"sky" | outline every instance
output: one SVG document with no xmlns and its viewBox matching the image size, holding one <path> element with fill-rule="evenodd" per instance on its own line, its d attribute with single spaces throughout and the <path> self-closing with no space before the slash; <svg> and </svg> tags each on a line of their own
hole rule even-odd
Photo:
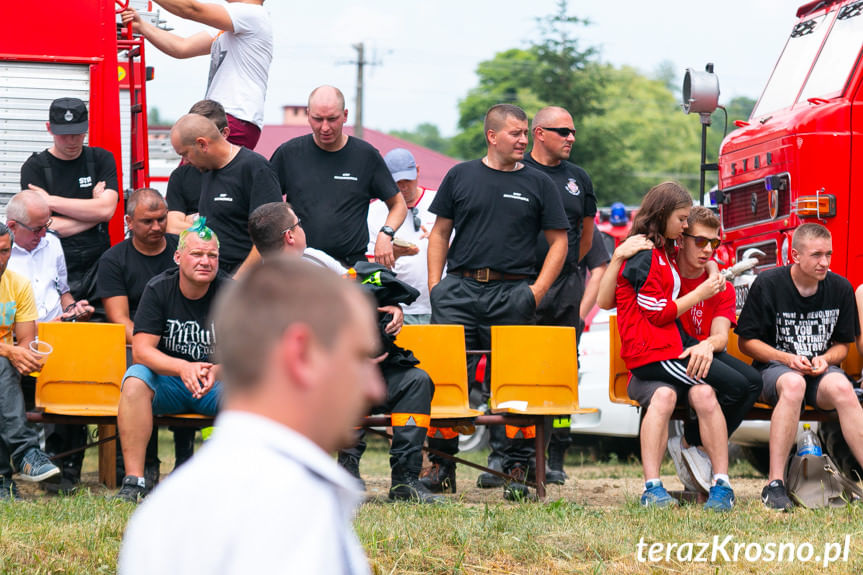
<svg viewBox="0 0 863 575">
<path fill-rule="evenodd" d="M 365 69 L 364 126 L 379 130 L 411 129 L 424 122 L 436 124 L 447 137 L 457 132 L 458 103 L 476 83 L 476 65 L 509 48 L 525 48 L 538 31 L 537 19 L 557 12 L 557 0 L 432 0 L 327 0 L 321 3 L 269 0 L 264 4 L 273 19 L 275 44 L 265 111 L 265 124 L 281 123 L 281 106 L 304 104 L 311 89 L 321 84 L 333 84 L 346 94 L 350 125 L 355 104 L 356 53 L 351 44 L 365 43 L 366 59 L 377 63 Z M 671 62 L 681 82 L 686 68 L 702 70 L 707 62 L 714 62 L 720 85 L 720 105 L 737 96 L 758 97 L 796 20 L 795 11 L 805 0 L 723 0 L 717 3 L 698 0 L 569 0 L 569 14 L 588 19 L 592 25 L 579 29 L 579 48 L 598 47 L 600 60 L 617 66 L 630 65 L 649 75 L 664 61 Z M 155 79 L 148 84 L 149 108 L 157 107 L 163 119 L 176 119 L 205 94 L 209 56 L 177 61 L 148 46 L 147 62 L 156 68 Z M 185 21 L 163 11 L 163 18 L 180 34 L 186 36 L 205 28 Z"/>
</svg>

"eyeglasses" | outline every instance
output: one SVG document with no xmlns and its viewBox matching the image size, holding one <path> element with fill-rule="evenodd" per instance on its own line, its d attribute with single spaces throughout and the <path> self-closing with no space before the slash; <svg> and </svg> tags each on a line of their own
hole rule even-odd
<svg viewBox="0 0 863 575">
<path fill-rule="evenodd" d="M 302 228 L 302 223 L 300 218 L 298 217 L 296 222 L 292 225 L 285 229 L 282 233 L 283 235 L 288 232 L 292 231 L 296 228 L 298 227 Z"/>
<path fill-rule="evenodd" d="M 420 231 L 422 224 L 420 217 L 419 216 L 418 209 L 416 206 L 409 208 L 412 217 L 413 225 L 416 232 Z"/>
<path fill-rule="evenodd" d="M 40 234 L 43 230 L 47 231 L 53 222 L 53 218 L 49 218 L 47 222 L 44 225 L 36 227 L 31 227 L 17 220 L 12 220 L 25 229 L 35 234 Z"/>
<path fill-rule="evenodd" d="M 709 244 L 712 250 L 714 250 L 718 248 L 721 242 L 720 238 L 709 238 L 701 236 L 697 236 L 689 234 L 684 232 L 683 235 L 688 237 L 693 238 L 696 248 L 702 249 Z"/>
<path fill-rule="evenodd" d="M 571 133 L 574 137 L 577 131 L 573 128 L 563 127 L 541 127 L 541 129 L 554 132 L 563 137 L 568 137 Z"/>
</svg>

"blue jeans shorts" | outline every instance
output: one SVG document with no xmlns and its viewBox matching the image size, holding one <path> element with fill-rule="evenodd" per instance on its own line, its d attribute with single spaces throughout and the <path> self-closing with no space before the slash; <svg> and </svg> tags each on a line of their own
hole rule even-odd
<svg viewBox="0 0 863 575">
<path fill-rule="evenodd" d="M 166 415 L 182 413 L 196 413 L 209 416 L 215 416 L 219 409 L 222 386 L 221 381 L 216 381 L 212 389 L 203 398 L 195 399 L 178 376 L 166 376 L 157 374 L 142 364 L 135 364 L 128 368 L 123 378 L 123 382 L 130 377 L 134 377 L 143 381 L 155 393 L 151 404 L 154 415 Z"/>
</svg>

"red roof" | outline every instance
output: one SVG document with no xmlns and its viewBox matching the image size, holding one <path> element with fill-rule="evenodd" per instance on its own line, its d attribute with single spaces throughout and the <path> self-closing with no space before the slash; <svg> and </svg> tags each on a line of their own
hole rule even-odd
<svg viewBox="0 0 863 575">
<path fill-rule="evenodd" d="M 419 185 L 432 189 L 437 189 L 448 170 L 460 161 L 419 145 L 365 127 L 363 139 L 376 148 L 383 155 L 395 148 L 406 148 L 414 155 L 419 171 L 418 181 Z M 311 133 L 311 128 L 307 125 L 265 125 L 255 151 L 269 159 L 278 146 L 290 139 Z M 353 126 L 344 126 L 344 132 L 353 136 Z"/>
</svg>

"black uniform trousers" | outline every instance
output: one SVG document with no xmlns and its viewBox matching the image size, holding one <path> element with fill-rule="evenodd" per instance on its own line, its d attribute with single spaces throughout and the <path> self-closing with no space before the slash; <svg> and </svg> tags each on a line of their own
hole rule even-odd
<svg viewBox="0 0 863 575">
<path fill-rule="evenodd" d="M 491 349 L 491 325 L 535 325 L 536 302 L 527 280 L 509 280 L 482 282 L 451 273 L 445 277 L 433 289 L 430 294 L 432 309 L 431 324 L 460 324 L 464 326 L 467 349 Z M 520 464 L 527 468 L 535 459 L 534 439 L 522 437 L 509 438 L 503 426 L 490 426 L 490 444 L 493 452 L 488 458 L 500 457 L 504 471 L 509 472 L 515 464 Z M 452 455 L 458 453 L 458 437 L 450 439 L 429 438 L 429 446 Z M 495 358 L 489 358 L 483 385 L 483 399 L 487 401 L 490 396 L 490 383 L 491 363 Z M 475 374 L 479 357 L 471 354 L 468 358 L 468 378 L 471 385 L 475 384 Z M 431 455 L 430 460 L 436 463 L 443 462 Z"/>
</svg>

